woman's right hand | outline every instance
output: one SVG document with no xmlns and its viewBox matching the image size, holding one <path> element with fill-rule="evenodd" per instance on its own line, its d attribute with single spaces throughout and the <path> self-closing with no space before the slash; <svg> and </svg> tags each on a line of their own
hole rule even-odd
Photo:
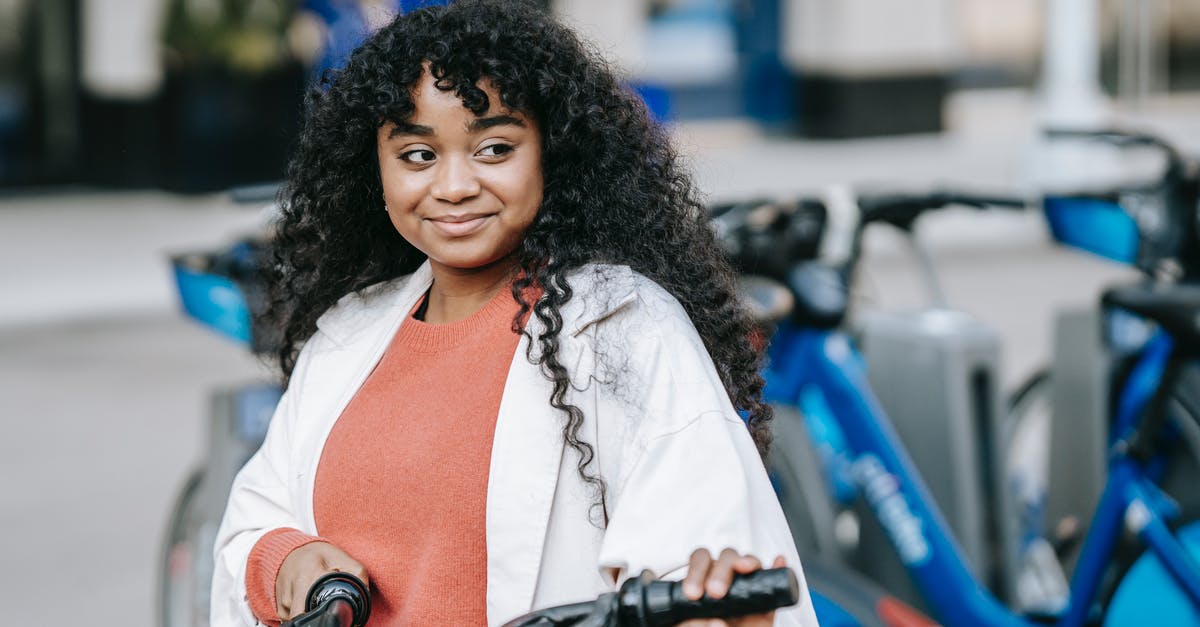
<svg viewBox="0 0 1200 627">
<path fill-rule="evenodd" d="M 369 586 L 369 581 L 364 567 L 341 549 L 327 542 L 311 542 L 292 551 L 285 559 L 276 578 L 276 602 L 278 615 L 281 620 L 289 620 L 304 612 L 307 596 L 310 588 L 317 579 L 329 572 L 343 572 L 356 576 Z"/>
</svg>

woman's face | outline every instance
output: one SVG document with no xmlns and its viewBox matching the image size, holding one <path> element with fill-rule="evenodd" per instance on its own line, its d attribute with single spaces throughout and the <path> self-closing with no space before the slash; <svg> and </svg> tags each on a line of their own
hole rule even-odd
<svg viewBox="0 0 1200 627">
<path fill-rule="evenodd" d="M 402 125 L 386 122 L 377 133 L 378 162 L 389 218 L 402 237 L 428 256 L 436 271 L 471 271 L 503 266 L 534 219 L 542 202 L 541 135 L 534 121 L 521 113 L 504 109 L 497 92 L 485 79 L 479 85 L 489 97 L 490 107 L 481 117 L 469 111 L 453 91 L 441 91 L 434 86 L 434 80 L 427 71 L 413 92 L 414 114 Z"/>
</svg>

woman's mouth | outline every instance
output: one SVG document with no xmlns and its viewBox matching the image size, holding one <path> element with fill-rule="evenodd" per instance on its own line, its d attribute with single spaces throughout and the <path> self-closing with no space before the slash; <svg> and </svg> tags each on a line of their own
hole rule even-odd
<svg viewBox="0 0 1200 627">
<path fill-rule="evenodd" d="M 490 218 L 496 214 L 468 214 L 457 216 L 446 216 L 426 219 L 438 232 L 447 237 L 462 237 L 470 235 L 484 227 Z"/>
</svg>

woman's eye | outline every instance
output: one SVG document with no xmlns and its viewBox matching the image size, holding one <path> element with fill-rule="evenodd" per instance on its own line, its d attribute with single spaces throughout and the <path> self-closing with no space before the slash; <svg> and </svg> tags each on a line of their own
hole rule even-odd
<svg viewBox="0 0 1200 627">
<path fill-rule="evenodd" d="M 513 146 L 508 144 L 499 143 L 483 147 L 479 152 L 480 155 L 487 157 L 498 157 L 511 152 L 514 148 Z"/>
<path fill-rule="evenodd" d="M 426 163 L 434 160 L 435 158 L 433 151 L 426 149 L 419 149 L 405 152 L 400 155 L 401 160 L 411 163 Z"/>
</svg>

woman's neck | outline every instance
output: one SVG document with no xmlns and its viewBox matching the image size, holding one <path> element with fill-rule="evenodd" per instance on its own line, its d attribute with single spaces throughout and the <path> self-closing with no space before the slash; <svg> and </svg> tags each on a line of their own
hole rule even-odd
<svg viewBox="0 0 1200 627">
<path fill-rule="evenodd" d="M 433 272 L 433 282 L 428 295 L 428 302 L 425 311 L 424 321 L 430 324 L 443 324 L 463 320 L 478 311 L 495 296 L 497 292 L 510 284 L 515 273 L 515 268 L 506 261 L 481 268 L 465 269 L 454 268 L 435 263 L 431 264 Z"/>
</svg>

